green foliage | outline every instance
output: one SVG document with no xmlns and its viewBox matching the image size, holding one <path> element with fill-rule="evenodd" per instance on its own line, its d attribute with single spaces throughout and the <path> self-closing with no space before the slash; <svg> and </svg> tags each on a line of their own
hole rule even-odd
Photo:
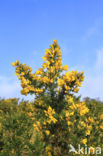
<svg viewBox="0 0 103 156">
<path fill-rule="evenodd" d="M 97 99 L 92 99 L 88 97 L 84 98 L 84 100 L 86 103 L 88 107 L 91 111 L 91 113 L 98 116 L 99 115 L 103 113 L 103 102 Z"/>
<path fill-rule="evenodd" d="M 35 123 L 34 105 L 37 104 L 36 101 L 31 102 L 27 101 L 19 101 L 19 99 L 15 99 L 17 98 L 13 99 L 6 99 L 8 100 L 2 99 L 0 101 L 0 156 L 25 156 L 23 155 L 31 156 L 35 156 L 33 155 L 40 156 L 45 155 L 45 145 L 41 140 L 39 134 L 34 130 L 33 123 Z M 85 98 L 84 100 L 87 104 L 90 110 L 90 112 L 95 118 L 95 116 L 99 116 L 99 114 L 103 114 L 103 103 L 100 101 L 95 99 Z M 58 124 L 60 125 L 54 125 L 58 127 L 53 129 L 57 129 L 56 134 L 57 136 L 59 133 L 59 139 L 58 141 L 58 137 L 54 137 L 55 146 L 58 146 L 59 143 L 62 142 L 62 147 L 63 145 L 65 150 L 65 143 L 69 141 L 64 137 L 66 132 L 65 126 L 62 122 Z M 99 141 L 100 143 L 100 139 L 97 143 L 97 138 L 99 137 L 96 137 L 92 139 L 92 144 L 96 143 L 97 146 Z M 98 130 L 95 130 L 95 135 L 101 135 Z M 74 97 L 75 101 L 75 102 L 79 100 L 80 102 L 80 97 Z M 74 137 L 70 135 L 71 139 L 74 139 Z M 50 141 L 52 139 L 51 137 L 53 136 L 49 136 Z M 48 141 L 48 145 L 50 144 L 49 140 Z M 49 138 L 47 136 L 45 139 L 47 139 Z M 32 113 L 32 115 L 29 114 Z M 77 140 L 74 141 L 77 142 Z M 101 138 L 100 136 L 99 139 Z M 102 144 L 102 139 L 101 142 Z M 63 134 L 62 132 L 63 130 Z"/>
<path fill-rule="evenodd" d="M 36 153 L 40 155 L 40 153 L 42 149 L 41 145 L 42 145 L 39 139 L 39 136 L 35 136 L 37 135 L 35 131 L 34 130 L 33 124 L 35 120 L 28 116 L 29 111 L 31 111 L 31 103 L 30 103 L 26 101 L 22 101 L 18 103 L 18 99 L 10 99 L 6 100 L 2 99 L 0 101 L 0 155 L 7 156 L 11 156 L 30 155 L 34 155 L 34 153 Z M 41 150 L 39 149 L 41 146 Z"/>
</svg>

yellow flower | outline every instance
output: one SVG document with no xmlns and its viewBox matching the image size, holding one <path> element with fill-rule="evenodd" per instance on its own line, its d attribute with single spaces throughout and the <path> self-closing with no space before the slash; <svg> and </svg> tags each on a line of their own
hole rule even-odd
<svg viewBox="0 0 103 156">
<path fill-rule="evenodd" d="M 48 156 L 52 156 L 51 152 L 48 152 Z"/>
<path fill-rule="evenodd" d="M 70 116 L 73 116 L 74 114 L 74 112 L 72 112 L 71 111 Z"/>
<path fill-rule="evenodd" d="M 86 127 L 86 126 L 85 122 L 82 121 L 80 122 L 81 126 Z"/>
<path fill-rule="evenodd" d="M 69 117 L 70 116 L 69 112 L 66 111 L 65 114 L 66 117 Z"/>
<path fill-rule="evenodd" d="M 39 130 L 38 126 L 35 124 L 33 124 L 34 129 L 38 132 Z"/>
<path fill-rule="evenodd" d="M 16 60 L 15 64 L 16 65 L 14 66 L 19 65 L 19 61 Z"/>
<path fill-rule="evenodd" d="M 66 85 L 65 85 L 65 89 L 68 90 L 72 89 L 68 86 Z"/>
<path fill-rule="evenodd" d="M 13 74 L 16 75 L 18 78 L 19 76 L 19 74 L 17 73 Z"/>
<path fill-rule="evenodd" d="M 38 95 L 43 92 L 43 89 L 42 89 L 37 88 L 33 90 L 37 93 L 35 94 Z"/>
<path fill-rule="evenodd" d="M 100 120 L 103 120 L 103 113 L 100 117 Z"/>
<path fill-rule="evenodd" d="M 69 125 L 73 124 L 69 121 L 66 123 Z"/>
<path fill-rule="evenodd" d="M 88 117 L 90 118 L 88 118 L 88 123 L 94 123 L 94 122 L 93 118 Z"/>
<path fill-rule="evenodd" d="M 101 124 L 100 129 L 102 129 L 103 131 L 103 126 Z"/>
<path fill-rule="evenodd" d="M 87 129 L 90 130 L 92 130 L 92 126 L 90 125 L 89 127 L 87 124 Z"/>
<path fill-rule="evenodd" d="M 73 98 L 70 96 L 66 96 L 68 101 L 68 102 L 73 103 Z"/>
<path fill-rule="evenodd" d="M 14 61 L 12 64 L 11 62 L 12 66 L 16 66 L 15 65 Z"/>
<path fill-rule="evenodd" d="M 51 73 L 54 73 L 55 72 L 55 68 L 53 67 L 51 67 L 50 70 Z"/>
<path fill-rule="evenodd" d="M 79 88 L 74 88 L 74 92 L 77 93 L 79 90 Z"/>
<path fill-rule="evenodd" d="M 48 68 L 48 64 L 47 63 L 43 63 L 42 67 L 45 69 L 46 68 Z"/>
<path fill-rule="evenodd" d="M 53 79 L 50 79 L 49 82 L 52 83 L 53 83 Z"/>
<path fill-rule="evenodd" d="M 49 106 L 47 112 L 45 109 L 44 111 L 46 115 L 47 116 L 55 114 L 54 108 L 53 110 L 51 107 L 52 106 Z"/>
<path fill-rule="evenodd" d="M 42 58 L 45 62 L 47 59 L 46 57 L 42 57 Z"/>
<path fill-rule="evenodd" d="M 21 90 L 21 94 L 27 95 L 28 91 L 29 92 L 28 88 L 23 88 L 23 90 Z"/>
<path fill-rule="evenodd" d="M 34 127 L 36 131 L 40 131 L 41 127 L 40 122 L 38 120 L 37 122 L 33 124 L 33 128 Z"/>
<path fill-rule="evenodd" d="M 73 101 L 71 106 L 68 106 L 73 110 L 77 108 L 76 105 L 76 103 L 75 105 Z"/>
<path fill-rule="evenodd" d="M 58 79 L 58 84 L 61 88 L 65 83 L 64 80 L 60 79 Z"/>
<path fill-rule="evenodd" d="M 51 151 L 51 147 L 47 146 L 46 148 L 46 152 L 47 152 Z"/>
<path fill-rule="evenodd" d="M 44 132 L 48 135 L 51 133 L 49 132 L 51 131 L 47 130 Z"/>
<path fill-rule="evenodd" d="M 82 142 L 84 144 L 88 143 L 87 142 L 87 139 L 83 139 Z"/>
<path fill-rule="evenodd" d="M 46 125 L 46 122 L 44 120 L 43 125 Z"/>
<path fill-rule="evenodd" d="M 53 123 L 56 123 L 57 122 L 57 118 L 56 120 L 52 115 L 50 118 L 52 122 L 53 120 Z"/>
<path fill-rule="evenodd" d="M 32 72 L 32 68 L 29 68 L 29 72 Z"/>
<path fill-rule="evenodd" d="M 29 112 L 26 114 L 30 117 L 32 117 L 32 114 L 33 113 Z"/>
<path fill-rule="evenodd" d="M 50 125 L 51 122 L 56 123 L 57 122 L 57 118 L 56 120 L 53 116 L 55 113 L 54 109 L 51 108 L 51 106 L 49 106 L 47 112 L 45 109 L 44 111 L 45 115 L 49 118 L 48 122 Z"/>
<path fill-rule="evenodd" d="M 88 107 L 86 106 L 85 102 L 81 102 L 77 104 L 77 107 L 80 112 L 81 117 L 82 116 L 88 113 L 89 111 Z"/>
<path fill-rule="evenodd" d="M 48 83 L 49 81 L 48 77 L 45 76 L 41 78 L 41 81 L 45 83 Z"/>
<path fill-rule="evenodd" d="M 90 132 L 92 131 L 88 130 L 87 129 L 86 135 L 90 135 Z"/>
<path fill-rule="evenodd" d="M 63 70 L 67 71 L 68 69 L 68 65 L 64 65 L 62 68 Z"/>
</svg>

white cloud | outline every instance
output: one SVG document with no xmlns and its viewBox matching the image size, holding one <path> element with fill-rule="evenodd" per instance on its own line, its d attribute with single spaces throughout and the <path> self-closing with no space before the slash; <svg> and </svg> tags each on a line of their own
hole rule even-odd
<svg viewBox="0 0 103 156">
<path fill-rule="evenodd" d="M 98 36 L 96 35 L 100 35 L 100 29 L 102 25 L 103 27 L 103 18 L 101 17 L 95 20 L 93 25 L 87 30 L 82 38 L 83 41 L 84 39 L 84 41 L 89 39 L 89 38 L 94 36 L 94 35 Z"/>
<path fill-rule="evenodd" d="M 95 27 L 92 27 L 89 29 L 88 30 L 85 34 L 82 39 L 84 40 L 88 40 L 87 39 L 94 35 L 98 35 L 99 34 L 97 26 L 93 26 Z"/>
<path fill-rule="evenodd" d="M 86 67 L 89 68 L 89 71 L 87 68 L 87 71 L 85 71 L 85 79 L 83 83 L 83 85 L 80 90 L 81 96 L 82 94 L 84 98 L 85 97 L 87 96 L 93 98 L 101 98 L 99 99 L 103 101 L 103 49 L 101 48 L 102 49 L 98 49 L 96 52 L 96 60 L 93 67 L 92 66 L 90 67 Z"/>
<path fill-rule="evenodd" d="M 97 49 L 97 54 L 96 65 L 95 63 L 96 67 L 96 70 L 99 71 L 103 70 L 103 48 L 102 48 L 98 50 Z"/>
<path fill-rule="evenodd" d="M 9 98 L 10 97 L 14 97 L 15 95 L 15 97 L 19 96 L 20 85 L 18 81 L 17 81 L 12 78 L 4 77 L 5 76 L 0 76 L 0 97 Z"/>
<path fill-rule="evenodd" d="M 103 91 L 103 76 L 99 75 L 95 76 L 91 75 L 87 75 L 89 76 L 86 76 L 84 81 L 83 84 L 83 85 L 80 90 L 80 93 L 82 96 L 83 97 L 97 98 L 101 98 L 99 99 L 103 100 L 103 93 L 102 95 Z"/>
<path fill-rule="evenodd" d="M 20 93 L 21 88 L 20 83 L 17 79 L 5 77 L 6 76 L 0 76 L 0 97 L 3 98 L 14 98 L 14 97 L 27 100 L 33 100 L 34 98 L 35 97 L 30 95 L 26 96 L 22 95 Z"/>
</svg>

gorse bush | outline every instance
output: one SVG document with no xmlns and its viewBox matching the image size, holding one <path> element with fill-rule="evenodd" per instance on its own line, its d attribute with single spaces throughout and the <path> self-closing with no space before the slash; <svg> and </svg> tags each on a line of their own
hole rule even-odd
<svg viewBox="0 0 103 156">
<path fill-rule="evenodd" d="M 36 121 L 34 117 L 35 116 L 35 112 L 34 108 L 35 99 L 33 102 L 23 101 L 18 101 L 18 99 L 14 98 L 16 99 L 6 99 L 8 100 L 2 99 L 0 101 L 0 155 L 3 156 L 14 156 L 22 155 L 20 156 L 29 155 L 31 156 L 48 155 L 45 153 L 51 151 L 51 148 L 47 146 L 46 145 L 40 138 L 40 136 L 38 132 L 37 134 L 33 126 L 33 125 Z M 103 108 L 103 103 L 98 100 L 87 98 L 84 99 L 84 100 L 90 108 L 89 108 L 93 118 L 95 117 L 96 122 L 98 123 L 99 119 L 101 122 L 103 118 Z M 102 139 L 101 135 L 102 133 L 102 131 L 98 131 L 98 127 L 95 131 L 93 129 L 92 131 L 93 135 L 90 136 L 93 137 L 92 140 L 91 144 L 96 146 L 99 145 L 100 140 L 98 143 L 97 139 Z M 74 97 L 74 101 L 80 101 L 80 99 Z M 98 137 L 94 136 L 95 134 L 96 133 L 100 133 Z M 46 152 L 44 150 L 45 148 Z M 100 120 L 99 118 L 100 115 Z"/>
<path fill-rule="evenodd" d="M 78 144 L 89 144 L 91 147 L 93 140 L 96 145 L 102 143 L 102 138 L 101 131 L 103 130 L 103 126 L 101 122 L 102 121 L 98 122 L 98 116 L 94 116 L 95 114 L 92 115 L 89 108 L 84 101 L 79 101 L 75 103 L 73 99 L 73 94 L 78 92 L 84 78 L 83 72 L 72 71 L 68 71 L 68 65 L 62 65 L 61 51 L 59 46 L 56 40 L 53 40 L 53 43 L 48 50 L 46 48 L 45 55 L 43 58 L 44 62 L 40 68 L 34 73 L 32 73 L 32 69 L 27 65 L 18 62 L 11 64 L 16 67 L 16 76 L 20 79 L 22 88 L 21 93 L 25 95 L 30 94 L 35 94 L 35 105 L 34 103 L 35 111 L 35 121 L 34 126 L 35 130 L 39 132 L 41 136 L 42 141 L 46 143 L 45 152 L 49 155 L 68 155 L 68 146 L 71 142 L 75 147 Z M 95 130 L 96 133 L 92 132 Z M 94 133 L 96 136 L 94 138 Z"/>
<path fill-rule="evenodd" d="M 19 102 L 18 99 L 14 98 L 16 99 L 6 99 L 8 100 L 1 99 L 0 102 L 0 156 L 13 156 L 32 155 L 36 154 L 38 156 L 42 150 L 42 146 L 41 148 L 42 143 L 40 143 L 38 136 L 34 130 L 33 126 L 34 120 L 34 119 L 32 116 L 33 108 L 33 104 L 29 102 L 25 101 L 23 101 Z"/>
<path fill-rule="evenodd" d="M 75 155 L 75 153 L 69 153 L 69 145 L 72 144 L 75 148 L 79 144 L 83 146 L 88 145 L 89 147 L 94 146 L 102 146 L 103 134 L 103 111 L 100 112 L 99 113 L 98 106 L 98 102 L 101 109 L 103 110 L 101 102 L 97 101 L 93 101 L 86 99 L 82 101 L 74 96 L 74 93 L 77 93 L 84 79 L 84 73 L 75 71 L 68 71 L 68 65 L 62 65 L 62 57 L 60 48 L 56 40 L 53 40 L 53 44 L 45 51 L 45 55 L 43 58 L 44 61 L 41 68 L 40 68 L 34 73 L 32 73 L 32 69 L 27 65 L 18 61 L 12 64 L 15 68 L 16 75 L 21 82 L 21 88 L 22 86 L 21 94 L 26 95 L 31 94 L 35 94 L 34 102 L 22 102 L 16 106 L 16 111 L 11 111 L 9 115 L 5 116 L 3 120 L 6 119 L 5 124 L 1 123 L 3 128 L 1 132 L 7 137 L 3 137 L 1 133 L 2 141 L 2 152 L 7 152 L 11 155 L 22 155 L 59 156 Z M 5 130 L 11 132 L 10 137 Z"/>
</svg>

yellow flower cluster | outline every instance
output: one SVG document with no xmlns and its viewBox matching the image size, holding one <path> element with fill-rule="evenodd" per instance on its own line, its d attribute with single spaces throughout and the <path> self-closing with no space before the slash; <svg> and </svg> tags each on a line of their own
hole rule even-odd
<svg viewBox="0 0 103 156">
<path fill-rule="evenodd" d="M 33 124 L 33 126 L 37 132 L 40 132 L 41 128 L 40 122 L 39 121 L 35 121 L 37 122 Z"/>
<path fill-rule="evenodd" d="M 72 125 L 72 127 L 74 123 L 70 121 L 72 115 L 73 117 L 74 113 L 75 112 L 71 111 L 73 112 L 65 111 L 65 115 L 67 123 L 68 126 Z"/>
<path fill-rule="evenodd" d="M 64 65 L 63 67 L 62 65 L 62 70 L 63 70 L 67 71 L 68 69 L 68 65 Z"/>
<path fill-rule="evenodd" d="M 32 117 L 34 115 L 30 112 L 29 112 L 26 114 L 30 117 Z"/>
<path fill-rule="evenodd" d="M 20 64 L 19 61 L 16 60 L 15 64 L 13 61 L 12 66 L 16 66 Z"/>
<path fill-rule="evenodd" d="M 78 129 L 82 129 L 86 128 L 86 136 L 89 135 L 90 135 L 92 129 L 92 125 L 89 125 L 87 121 L 80 121 L 78 127 Z"/>
<path fill-rule="evenodd" d="M 80 121 L 80 123 L 79 123 L 81 127 L 86 127 L 86 123 L 84 121 Z"/>
<path fill-rule="evenodd" d="M 94 119 L 90 117 L 88 119 L 88 123 L 90 123 L 90 124 L 94 123 Z"/>
<path fill-rule="evenodd" d="M 22 87 L 21 94 L 27 95 L 29 92 L 34 92 L 34 86 L 32 84 L 30 79 L 32 70 L 29 66 L 24 64 L 25 63 L 21 64 L 18 62 L 20 61 L 17 61 L 14 63 L 11 64 L 16 67 L 15 72 L 16 72 L 15 75 L 17 75 L 18 79 L 21 80 L 21 85 Z"/>
<path fill-rule="evenodd" d="M 33 90 L 37 93 L 35 94 L 38 95 L 43 92 L 43 89 L 42 89 L 37 88 Z"/>
<path fill-rule="evenodd" d="M 82 116 L 88 113 L 89 111 L 88 107 L 86 106 L 85 102 L 81 102 L 77 104 L 76 103 L 76 107 L 80 114 Z"/>
<path fill-rule="evenodd" d="M 59 71 L 61 68 L 62 63 L 61 60 L 62 60 L 61 57 L 61 51 L 59 45 L 58 45 L 56 40 L 53 40 L 53 44 L 52 46 L 51 44 L 49 49 L 46 49 L 45 53 L 45 57 L 44 55 L 43 60 L 45 61 L 42 66 L 44 68 L 42 69 L 47 69 L 48 71 L 48 73 L 56 73 L 58 69 Z"/>
<path fill-rule="evenodd" d="M 39 67 L 39 71 L 34 74 L 31 74 L 32 69 L 27 65 L 23 64 L 20 64 L 19 61 L 16 61 L 16 63 L 12 63 L 13 66 L 16 66 L 16 74 L 21 81 L 22 91 L 21 89 L 21 94 L 27 95 L 29 93 L 35 93 L 37 95 L 41 94 L 43 91 L 43 89 L 39 88 L 36 87 L 36 89 L 33 84 L 32 84 L 34 80 L 38 80 L 36 81 L 40 80 L 41 77 L 36 75 L 38 74 L 38 75 L 42 73 L 44 71 L 40 68 Z M 43 81 L 47 81 L 47 80 L 44 76 Z"/>
<path fill-rule="evenodd" d="M 103 120 L 103 113 L 100 117 L 100 120 Z"/>
<path fill-rule="evenodd" d="M 54 109 L 52 109 L 49 105 L 47 112 L 46 110 L 44 111 L 46 116 L 49 118 L 47 122 L 50 124 L 51 122 L 56 123 L 57 121 L 57 119 L 53 116 L 55 113 Z"/>
<path fill-rule="evenodd" d="M 53 83 L 53 79 L 50 79 L 46 76 L 42 77 L 41 77 L 40 81 L 46 84 L 51 83 Z"/>
<path fill-rule="evenodd" d="M 72 110 L 77 109 L 77 107 L 75 103 L 74 102 L 73 97 L 72 97 L 68 95 L 66 95 L 66 98 L 68 102 L 68 103 L 72 104 L 68 107 Z"/>
<path fill-rule="evenodd" d="M 87 131 L 86 130 L 86 135 L 90 135 L 92 128 L 92 126 L 90 125 L 86 125 Z"/>
<path fill-rule="evenodd" d="M 49 135 L 50 133 L 50 131 L 49 130 L 45 130 L 46 135 Z"/>
<path fill-rule="evenodd" d="M 70 71 L 72 72 L 67 71 L 64 75 L 63 73 L 63 77 L 58 79 L 58 85 L 59 87 L 63 87 L 64 85 L 65 89 L 65 93 L 68 93 L 68 91 L 72 91 L 77 93 L 79 90 L 78 86 L 79 87 L 80 87 L 82 83 L 82 82 L 84 79 L 84 77 L 83 72 L 78 73 L 77 71 Z"/>
<path fill-rule="evenodd" d="M 64 84 L 65 86 L 65 81 L 62 79 L 58 79 L 58 86 L 63 87 Z"/>
<path fill-rule="evenodd" d="M 50 146 L 46 146 L 46 152 L 47 152 L 51 151 L 51 147 Z"/>
<path fill-rule="evenodd" d="M 86 138 L 82 140 L 82 143 L 85 145 L 87 143 L 87 139 Z"/>
<path fill-rule="evenodd" d="M 68 117 L 75 115 L 74 114 L 73 110 L 72 112 L 66 111 L 65 112 L 65 116 Z"/>
<path fill-rule="evenodd" d="M 29 93 L 29 89 L 28 88 L 24 88 L 21 90 L 21 94 L 26 95 Z"/>
<path fill-rule="evenodd" d="M 66 97 L 68 102 L 70 103 L 74 103 L 73 98 L 73 97 L 67 95 Z"/>
<path fill-rule="evenodd" d="M 53 44 L 49 46 L 51 47 L 50 48 L 45 50 L 45 56 L 43 58 L 44 62 L 45 60 L 48 65 L 53 65 L 51 64 L 56 63 L 56 68 L 59 69 L 60 68 L 59 65 L 61 66 L 62 65 L 61 58 L 61 51 L 59 46 L 56 40 L 53 40 Z M 55 63 L 54 61 L 55 59 Z M 46 67 L 48 67 L 47 65 Z"/>
<path fill-rule="evenodd" d="M 101 124 L 100 129 L 103 130 L 103 125 L 102 126 Z"/>
<path fill-rule="evenodd" d="M 77 71 L 68 72 L 68 66 L 66 65 L 62 66 L 61 50 L 56 40 L 53 40 L 53 44 L 49 46 L 51 47 L 50 48 L 45 50 L 45 54 L 43 58 L 44 61 L 42 67 L 38 69 L 35 73 L 31 74 L 32 70 L 29 66 L 24 64 L 25 63 L 21 64 L 17 61 L 14 63 L 11 64 L 17 68 L 15 69 L 17 77 L 21 80 L 21 84 L 22 88 L 21 93 L 22 94 L 26 95 L 30 93 L 31 94 L 36 93 L 34 94 L 38 95 L 44 92 L 43 88 L 46 88 L 42 86 L 50 86 L 50 84 L 53 84 L 58 81 L 58 85 L 56 89 L 57 89 L 58 94 L 59 94 L 64 86 L 65 90 L 65 94 L 68 94 L 68 91 L 77 92 L 78 92 L 79 88 L 77 87 L 80 87 L 83 80 L 84 79 L 83 72 L 78 73 Z M 67 71 L 62 77 L 60 74 L 63 70 Z"/>
</svg>

